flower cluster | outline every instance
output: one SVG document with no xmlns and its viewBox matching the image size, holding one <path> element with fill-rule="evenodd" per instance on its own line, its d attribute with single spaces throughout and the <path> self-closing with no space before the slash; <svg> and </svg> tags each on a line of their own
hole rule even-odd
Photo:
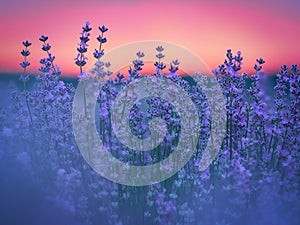
<svg viewBox="0 0 300 225">
<path fill-rule="evenodd" d="M 31 46 L 31 43 L 26 40 L 26 41 L 23 42 L 23 46 L 26 48 L 21 51 L 21 55 L 24 57 L 24 61 L 20 63 L 20 65 L 23 69 L 23 74 L 21 74 L 20 79 L 20 80 L 24 82 L 24 86 L 25 84 L 29 79 L 29 77 L 26 73 L 27 67 L 31 64 L 27 61 L 27 57 L 30 55 L 30 51 L 28 49 L 29 46 Z"/>
<path fill-rule="evenodd" d="M 300 194 L 299 187 L 300 179 L 299 156 L 300 147 L 300 73 L 296 64 L 289 67 L 284 64 L 275 78 L 264 75 L 263 69 L 264 59 L 258 58 L 254 66 L 255 74 L 249 75 L 241 72 L 243 61 L 241 52 L 234 53 L 227 49 L 225 62 L 212 72 L 220 85 L 226 102 L 227 118 L 226 133 L 220 152 L 214 162 L 205 171 L 199 172 L 198 166 L 211 131 L 211 116 L 209 104 L 202 88 L 192 82 L 192 77 L 183 77 L 178 74 L 179 60 L 170 61 L 169 71 L 165 70 L 166 66 L 162 61 L 164 48 L 160 45 L 156 49 L 155 75 L 173 82 L 187 93 L 197 108 L 200 123 L 199 138 L 194 154 L 188 164 L 172 177 L 160 183 L 142 187 L 132 187 L 113 183 L 99 176 L 82 159 L 72 133 L 72 102 L 75 90 L 72 84 L 63 81 L 58 70 L 53 63 L 55 57 L 50 53 L 51 47 L 46 36 L 41 36 L 42 50 L 47 53 L 47 58 L 41 59 L 43 75 L 39 76 L 32 90 L 23 92 L 13 91 L 14 108 L 11 113 L 15 122 L 9 128 L 7 124 L 0 127 L 1 145 L 4 139 L 14 146 L 13 151 L 0 151 L 1 157 L 12 165 L 21 166 L 26 169 L 36 182 L 47 194 L 47 201 L 56 205 L 73 216 L 78 224 L 96 224 L 100 221 L 106 224 L 174 224 L 178 225 L 211 224 L 298 224 Z M 127 75 L 119 73 L 111 77 L 111 72 L 104 69 L 110 67 L 110 63 L 101 61 L 104 51 L 101 46 L 108 41 L 104 35 L 108 30 L 104 25 L 98 28 L 101 33 L 97 38 L 99 45 L 93 54 L 96 60 L 94 71 L 98 78 L 109 76 L 97 99 L 97 114 L 96 123 L 99 136 L 109 152 L 119 160 L 132 165 L 147 166 L 165 159 L 175 150 L 180 139 L 182 117 L 189 114 L 180 115 L 174 106 L 163 98 L 163 89 L 158 97 L 149 97 L 136 103 L 130 111 L 129 125 L 133 134 L 142 140 L 150 136 L 149 122 L 157 116 L 166 122 L 167 130 L 166 136 L 160 145 L 150 151 L 137 151 L 124 146 L 118 139 L 112 128 L 111 111 L 117 96 L 129 82 L 142 78 L 144 52 L 136 52 L 137 59 L 133 60 Z M 91 28 L 88 21 L 82 30 L 75 64 L 80 68 L 79 80 L 83 77 L 83 67 L 87 61 L 86 55 Z M 21 53 L 25 60 L 20 64 L 23 69 L 21 79 L 25 84 L 28 79 L 27 68 L 30 64 L 27 60 L 31 43 L 25 41 Z M 268 96 L 263 83 L 268 79 L 275 79 L 274 96 Z M 91 141 L 86 128 L 82 130 L 87 144 Z M 128 93 L 128 99 L 134 99 L 138 93 Z M 0 121 L 4 121 L 8 114 L 3 112 L 0 116 Z M 217 108 L 219 100 L 216 96 L 213 100 Z M 209 82 L 210 78 L 202 76 L 203 82 Z M 88 95 L 90 90 L 84 89 L 82 95 Z M 78 115 L 83 122 L 86 115 Z M 86 102 L 81 107 L 87 108 Z M 167 165 L 169 170 L 172 165 Z"/>
<path fill-rule="evenodd" d="M 80 71 L 81 76 L 83 72 L 82 68 L 86 65 L 88 59 L 85 55 L 85 54 L 87 51 L 88 44 L 87 44 L 90 40 L 90 32 L 92 29 L 90 26 L 90 22 L 86 22 L 85 26 L 82 27 L 82 30 L 80 34 L 80 41 L 78 49 L 77 47 L 77 52 L 78 52 L 77 56 L 74 60 L 76 65 L 79 66 L 80 70 Z"/>
<path fill-rule="evenodd" d="M 158 61 L 156 61 L 154 65 L 156 68 L 156 75 L 160 75 L 161 71 L 166 68 L 166 65 L 162 62 L 161 61 L 162 58 L 164 58 L 164 56 L 162 52 L 164 51 L 164 48 L 162 46 L 158 46 L 156 49 L 156 52 L 157 50 L 158 54 L 156 54 L 156 59 L 157 57 Z"/>
<path fill-rule="evenodd" d="M 50 53 L 51 45 L 47 42 L 48 38 L 48 37 L 43 35 L 38 39 L 43 43 L 42 50 L 47 53 L 47 57 L 46 58 L 42 58 L 40 61 L 41 66 L 39 70 L 44 74 L 49 76 L 51 71 L 51 75 L 58 76 L 62 73 L 61 72 L 59 66 L 55 65 L 54 64 L 55 56 Z"/>
</svg>

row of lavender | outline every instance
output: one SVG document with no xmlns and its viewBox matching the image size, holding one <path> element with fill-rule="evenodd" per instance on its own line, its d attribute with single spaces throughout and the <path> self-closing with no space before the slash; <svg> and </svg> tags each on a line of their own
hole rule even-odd
<svg viewBox="0 0 300 225">
<path fill-rule="evenodd" d="M 13 109 L 14 124 L 5 124 L 5 112 L 0 115 L 6 130 L 13 129 L 13 134 L 2 133 L 2 140 L 12 146 L 10 151 L 4 153 L 6 159 L 21 164 L 36 179 L 36 184 L 45 188 L 49 201 L 75 215 L 79 224 L 114 224 L 238 224 L 242 221 L 247 224 L 298 224 L 299 205 L 300 173 L 299 163 L 300 155 L 300 75 L 297 65 L 283 66 L 277 76 L 274 96 L 270 101 L 262 85 L 264 77 L 262 70 L 263 59 L 258 59 L 254 68 L 256 73 L 250 77 L 240 72 L 243 58 L 239 52 L 235 55 L 228 49 L 225 62 L 214 73 L 221 86 L 226 99 L 227 115 L 226 134 L 219 155 L 206 171 L 198 172 L 199 162 L 210 132 L 209 106 L 201 87 L 190 83 L 177 74 L 179 64 L 178 60 L 171 61 L 169 70 L 166 74 L 166 65 L 160 60 L 164 57 L 162 45 L 157 48 L 156 76 L 163 76 L 181 86 L 189 95 L 197 107 L 201 123 L 199 143 L 192 158 L 187 165 L 171 178 L 161 183 L 145 187 L 132 187 L 116 184 L 102 178 L 90 168 L 82 158 L 75 142 L 72 131 L 72 101 L 75 91 L 74 86 L 61 80 L 59 67 L 54 65 L 55 57 L 50 53 L 51 47 L 46 36 L 42 36 L 40 40 L 43 44 L 42 49 L 48 56 L 40 61 L 42 75 L 38 76 L 33 88 L 29 91 L 26 86 L 29 78 L 27 73 L 30 42 L 23 42 L 25 49 L 20 53 L 25 57 L 21 65 L 24 70 L 20 79 L 24 85 L 23 91 L 13 91 Z M 158 97 L 145 99 L 131 110 L 130 121 L 132 132 L 140 138 L 149 136 L 148 121 L 155 117 L 162 117 L 167 123 L 168 129 L 167 136 L 160 146 L 148 152 L 134 151 L 125 147 L 118 141 L 111 128 L 110 111 L 113 102 L 122 88 L 134 80 L 140 78 L 143 65 L 143 53 L 139 51 L 127 76 L 119 73 L 116 78 L 110 78 L 98 96 L 98 114 L 97 125 L 99 136 L 112 154 L 120 160 L 135 165 L 148 165 L 166 158 L 174 149 L 180 137 L 180 118 L 173 105 Z M 111 75 L 109 62 L 102 62 L 101 57 L 105 54 L 102 45 L 108 40 L 103 36 L 108 29 L 102 25 L 98 38 L 99 46 L 93 54 L 96 59 L 95 73 L 100 77 Z M 88 22 L 82 29 L 78 51 L 75 61 L 80 70 L 79 79 L 85 79 L 86 73 L 82 71 L 87 61 L 86 55 L 91 28 Z"/>
</svg>

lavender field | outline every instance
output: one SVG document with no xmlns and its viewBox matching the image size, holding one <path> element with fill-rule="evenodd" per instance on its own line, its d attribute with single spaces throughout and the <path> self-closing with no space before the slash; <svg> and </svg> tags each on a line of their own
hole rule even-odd
<svg viewBox="0 0 300 225">
<path fill-rule="evenodd" d="M 101 176 L 84 160 L 74 136 L 72 117 L 74 95 L 79 82 L 90 78 L 85 69 L 87 63 L 86 52 L 96 48 L 93 54 L 96 61 L 94 72 L 98 80 L 108 76 L 97 97 L 95 121 L 99 138 L 113 157 L 129 165 L 147 166 L 165 159 L 173 153 L 180 140 L 182 133 L 182 116 L 188 116 L 189 112 L 180 115 L 172 103 L 159 96 L 146 98 L 138 102 L 130 110 L 129 125 L 132 133 L 139 139 L 143 140 L 151 136 L 149 122 L 158 117 L 165 121 L 167 130 L 162 142 L 150 151 L 140 151 L 132 149 L 121 143 L 111 127 L 112 105 L 124 87 L 142 78 L 144 52 L 138 51 L 127 74 L 118 73 L 115 77 L 111 77 L 110 63 L 101 61 L 104 55 L 103 46 L 107 41 L 105 35 L 108 30 L 105 26 L 99 27 L 98 46 L 89 47 L 91 26 L 87 23 L 82 29 L 74 65 L 78 66 L 77 80 L 64 78 L 56 62 L 50 45 L 51 37 L 41 36 L 40 42 L 46 58 L 41 59 L 41 69 L 33 76 L 29 76 L 27 71 L 30 66 L 30 42 L 23 42 L 21 69 L 19 77 L 1 75 L 0 148 L 0 173 L 1 203 L 0 224 L 19 224 L 38 225 L 55 224 L 90 225 L 94 224 L 129 225 L 155 224 L 160 225 L 223 225 L 244 224 L 295 225 L 300 224 L 300 74 L 298 65 L 283 65 L 274 76 L 264 74 L 263 67 L 266 62 L 261 58 L 257 59 L 253 66 L 254 74 L 241 73 L 243 58 L 241 52 L 234 53 L 230 50 L 225 51 L 225 61 L 212 72 L 221 88 L 226 108 L 226 131 L 220 150 L 211 164 L 203 171 L 199 171 L 199 165 L 211 133 L 212 125 L 211 107 L 203 89 L 193 79 L 193 75 L 183 77 L 178 74 L 180 63 L 176 58 L 168 65 L 164 61 L 164 46 L 157 46 L 157 62 L 153 64 L 156 72 L 148 76 L 163 78 L 174 83 L 184 91 L 194 104 L 198 112 L 197 116 L 200 125 L 197 129 L 200 135 L 192 156 L 188 163 L 173 176 L 158 183 L 141 186 L 133 186 L 116 183 Z M 88 137 L 87 129 L 82 128 L 82 137 Z M 202 76 L 203 82 L 209 82 L 210 77 Z M 131 99 L 140 93 L 129 93 Z M 88 90 L 83 90 L 82 95 L 88 95 Z M 88 105 L 84 105 L 83 112 L 88 110 Z M 84 121 L 86 114 L 78 116 Z M 220 101 L 216 98 L 215 105 Z"/>
</svg>

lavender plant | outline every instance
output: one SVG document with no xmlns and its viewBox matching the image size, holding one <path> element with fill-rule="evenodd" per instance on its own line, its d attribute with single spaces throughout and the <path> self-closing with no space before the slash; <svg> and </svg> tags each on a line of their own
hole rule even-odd
<svg viewBox="0 0 300 225">
<path fill-rule="evenodd" d="M 11 113 L 16 119 L 15 123 L 9 128 L 0 125 L 1 139 L 13 141 L 12 163 L 24 165 L 30 175 L 39 187 L 45 188 L 46 200 L 74 216 L 76 224 L 201 224 L 250 224 L 298 224 L 300 208 L 299 194 L 300 182 L 299 169 L 300 119 L 300 75 L 297 65 L 292 65 L 290 69 L 284 64 L 276 77 L 274 107 L 267 104 L 262 84 L 264 75 L 262 65 L 266 62 L 261 58 L 256 60 L 254 75 L 249 76 L 245 73 L 241 73 L 243 58 L 240 51 L 234 56 L 231 50 L 227 50 L 226 59 L 213 73 L 222 88 L 223 94 L 226 100 L 227 118 L 226 135 L 219 154 L 212 164 L 204 172 L 199 172 L 198 168 L 200 160 L 210 134 L 211 124 L 210 106 L 202 89 L 177 73 L 180 64 L 178 60 L 170 62 L 169 72 L 164 71 L 167 66 L 163 61 L 163 46 L 157 46 L 157 51 L 154 76 L 165 78 L 175 83 L 188 94 L 197 108 L 200 123 L 199 138 L 193 157 L 176 175 L 160 183 L 142 187 L 134 187 L 117 184 L 102 178 L 87 165 L 80 155 L 72 133 L 72 102 L 75 90 L 73 84 L 62 81 L 60 68 L 55 65 L 48 37 L 43 35 L 39 39 L 43 44 L 42 48 L 47 57 L 40 60 L 41 66 L 39 70 L 42 74 L 37 76 L 33 87 L 29 90 L 27 86 L 29 79 L 27 69 L 30 64 L 27 58 L 30 54 L 28 47 L 32 45 L 28 41 L 22 42 L 25 48 L 21 53 L 25 60 L 20 64 L 23 69 L 20 79 L 23 83 L 23 91 L 13 91 L 12 98 L 15 106 Z M 176 148 L 181 132 L 181 119 L 173 104 L 160 97 L 149 97 L 135 104 L 130 113 L 129 123 L 132 133 L 141 139 L 149 137 L 149 121 L 158 116 L 167 122 L 167 135 L 160 145 L 151 151 L 145 152 L 136 151 L 125 146 L 120 142 L 112 130 L 111 118 L 113 102 L 125 86 L 142 77 L 144 52 L 138 51 L 127 74 L 117 73 L 115 78 L 109 70 L 110 63 L 101 61 L 104 54 L 103 45 L 107 40 L 104 34 L 109 30 L 104 26 L 100 26 L 99 45 L 92 54 L 97 61 L 92 71 L 98 79 L 111 76 L 100 91 L 97 100 L 97 127 L 100 139 L 115 158 L 132 165 L 146 166 L 160 161 L 168 157 Z M 82 71 L 87 62 L 87 54 L 91 28 L 88 21 L 82 28 L 78 52 L 75 63 L 79 68 L 79 80 L 85 79 L 89 75 Z M 87 131 L 83 129 L 87 142 L 91 142 Z M 0 121 L 4 121 L 7 113 L 1 113 Z M 84 110 L 90 109 L 85 101 Z M 134 94 L 128 93 L 128 97 L 134 98 Z M 14 130 L 9 136 L 7 129 Z M 84 90 L 83 95 L 88 95 L 88 90 Z"/>
</svg>

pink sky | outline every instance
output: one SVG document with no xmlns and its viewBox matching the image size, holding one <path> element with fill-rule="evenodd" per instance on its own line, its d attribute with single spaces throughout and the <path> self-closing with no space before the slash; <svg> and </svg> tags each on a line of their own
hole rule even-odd
<svg viewBox="0 0 300 225">
<path fill-rule="evenodd" d="M 41 49 L 41 44 L 38 40 L 41 34 L 49 36 L 49 41 L 52 46 L 51 52 L 56 56 L 56 63 L 60 65 L 64 75 L 76 75 L 79 71 L 73 60 L 77 54 L 76 49 L 82 25 L 88 20 L 93 28 L 90 51 L 97 47 L 98 26 L 104 24 L 110 29 L 107 33 L 108 43 L 104 45 L 105 51 L 130 42 L 145 40 L 160 40 L 179 44 L 193 51 L 208 64 L 211 69 L 215 69 L 217 65 L 222 63 L 227 49 L 231 48 L 234 52 L 241 50 L 244 57 L 244 68 L 246 72 L 253 73 L 253 67 L 256 58 L 263 57 L 266 61 L 264 70 L 269 73 L 276 71 L 283 64 L 300 63 L 300 25 L 300 16 L 296 9 L 300 9 L 300 4 L 296 1 L 279 1 L 259 0 L 242 2 L 237 0 L 219 1 L 160 1 L 147 2 L 132 0 L 125 1 L 117 0 L 103 2 L 94 0 L 89 2 L 79 1 L 61 1 L 55 0 L 46 2 L 33 0 L 23 1 L 12 0 L 2 3 L 0 17 L 1 34 L 0 72 L 20 72 L 19 63 L 22 59 L 20 52 L 22 48 L 21 42 L 27 39 L 33 43 L 29 60 L 33 64 L 29 68 L 29 72 L 38 74 L 39 59 L 46 56 Z"/>
</svg>

